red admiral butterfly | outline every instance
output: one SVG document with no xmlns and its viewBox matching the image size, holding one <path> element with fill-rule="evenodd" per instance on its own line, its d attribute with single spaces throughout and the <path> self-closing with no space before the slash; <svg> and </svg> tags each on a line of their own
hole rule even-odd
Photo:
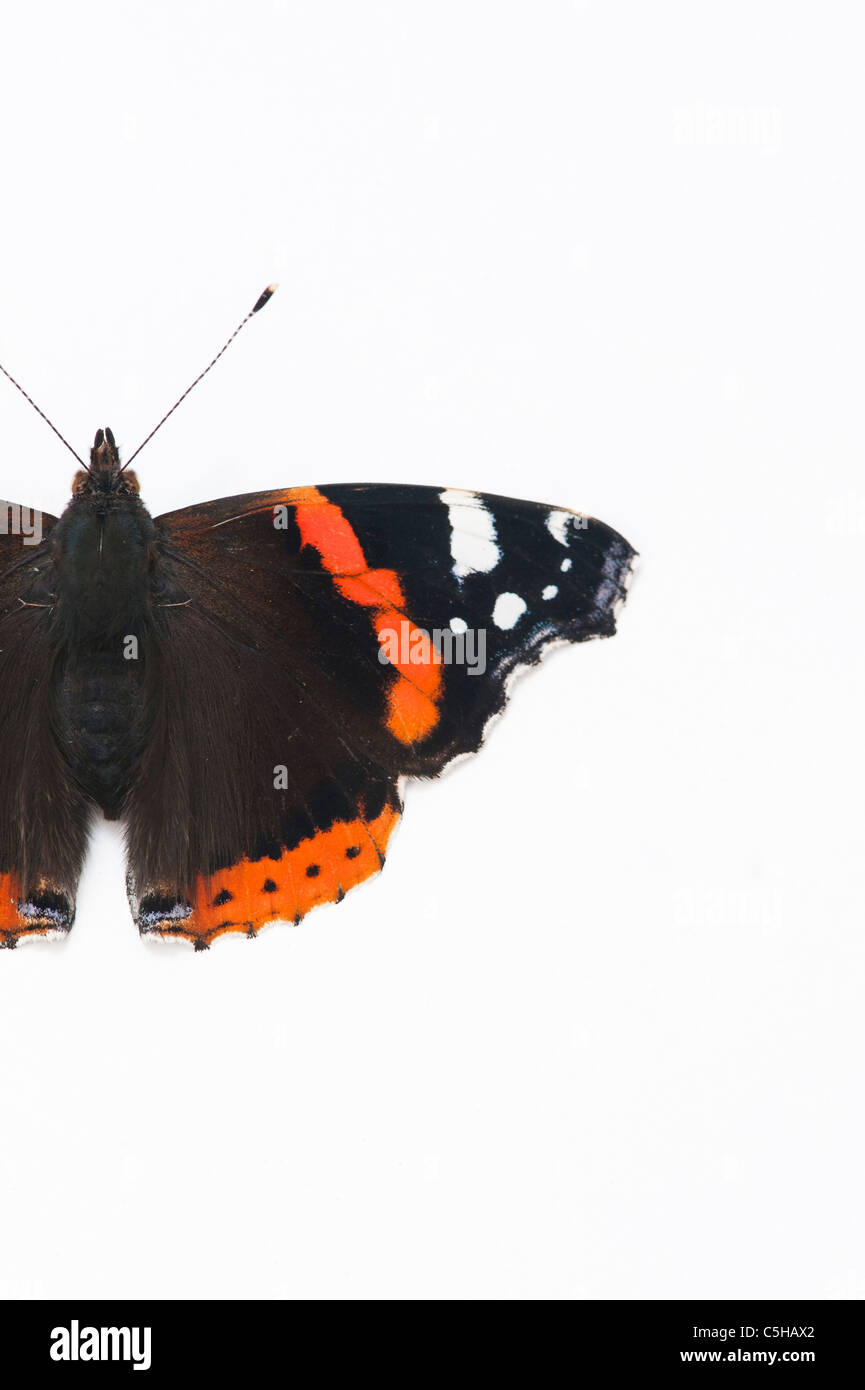
<svg viewBox="0 0 865 1390">
<path fill-rule="evenodd" d="M 536 662 L 549 642 L 611 636 L 635 551 L 601 521 L 531 502 L 433 487 L 365 484 L 308 487 L 241 495 L 151 518 L 108 430 L 98 430 L 90 460 L 74 478 L 72 498 L 60 519 L 4 503 L 0 527 L 0 945 L 15 946 L 21 937 L 69 931 L 91 820 L 97 810 L 126 824 L 129 901 L 142 934 L 186 938 L 201 950 L 223 932 L 255 933 L 273 919 L 297 923 L 311 908 L 335 900 L 380 870 L 400 810 L 403 777 L 435 777 L 455 756 L 478 750 L 488 722 L 505 704 L 508 678 L 517 667 Z M 246 319 L 268 301 L 268 289 Z"/>
</svg>

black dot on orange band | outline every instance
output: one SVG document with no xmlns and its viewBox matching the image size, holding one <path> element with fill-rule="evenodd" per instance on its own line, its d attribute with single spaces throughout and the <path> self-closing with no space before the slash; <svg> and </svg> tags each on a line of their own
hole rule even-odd
<svg viewBox="0 0 865 1390">
<path fill-rule="evenodd" d="M 306 870 L 307 877 L 313 878 L 319 875 L 320 871 L 320 866 L 316 864 L 310 864 Z"/>
<path fill-rule="evenodd" d="M 345 852 L 346 859 L 354 859 L 360 854 L 361 850 L 359 845 L 348 846 Z"/>
<path fill-rule="evenodd" d="M 264 882 L 261 891 L 269 894 L 277 891 L 277 885 L 271 878 L 267 878 Z"/>
<path fill-rule="evenodd" d="M 214 905 L 223 905 L 233 900 L 233 895 L 227 888 L 223 888 L 213 899 Z"/>
</svg>

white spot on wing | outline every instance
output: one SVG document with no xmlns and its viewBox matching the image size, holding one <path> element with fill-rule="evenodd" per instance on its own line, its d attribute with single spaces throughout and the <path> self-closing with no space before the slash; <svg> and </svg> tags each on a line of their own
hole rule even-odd
<svg viewBox="0 0 865 1390">
<path fill-rule="evenodd" d="M 493 621 L 498 628 L 506 630 L 512 629 L 527 608 L 525 601 L 517 594 L 510 592 L 506 592 L 499 595 L 496 601 L 493 612 Z"/>
<path fill-rule="evenodd" d="M 565 510 L 553 510 L 547 515 L 546 524 L 548 529 L 556 541 L 565 546 L 568 544 L 567 535 L 567 528 L 572 514 Z"/>
<path fill-rule="evenodd" d="M 542 598 L 545 600 L 550 600 L 556 597 L 558 593 L 558 587 L 555 585 L 547 585 L 542 592 Z"/>
<path fill-rule="evenodd" d="M 473 573 L 486 573 L 493 569 L 502 556 L 497 543 L 493 516 L 476 493 L 455 489 L 449 489 L 440 493 L 440 500 L 447 506 L 451 533 L 450 543 L 453 562 L 452 571 L 459 580 Z"/>
<path fill-rule="evenodd" d="M 570 570 L 572 566 L 572 562 L 570 558 L 569 558 L 562 561 L 560 568 L 562 572 L 566 572 Z"/>
<path fill-rule="evenodd" d="M 467 624 L 465 620 L 459 617 L 452 617 L 449 624 L 451 631 L 457 634 L 464 634 L 467 630 Z"/>
</svg>

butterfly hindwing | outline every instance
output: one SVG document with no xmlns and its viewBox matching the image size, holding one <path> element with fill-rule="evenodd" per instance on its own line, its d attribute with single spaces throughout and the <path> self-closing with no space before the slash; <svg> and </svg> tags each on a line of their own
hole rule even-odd
<svg viewBox="0 0 865 1390">
<path fill-rule="evenodd" d="M 201 547 L 164 530 L 159 563 L 163 602 L 149 660 L 157 664 L 160 697 L 151 734 L 126 811 L 131 900 L 138 925 L 147 933 L 187 937 L 202 946 L 224 931 L 252 932 L 269 920 L 299 920 L 313 905 L 341 898 L 359 882 L 378 871 L 401 806 L 384 723 L 385 692 L 363 612 L 335 600 L 328 621 L 299 595 L 283 551 L 285 533 L 274 548 L 254 542 L 246 555 L 233 526 L 216 529 L 217 545 Z M 332 588 L 329 577 L 317 575 L 317 589 Z"/>
</svg>

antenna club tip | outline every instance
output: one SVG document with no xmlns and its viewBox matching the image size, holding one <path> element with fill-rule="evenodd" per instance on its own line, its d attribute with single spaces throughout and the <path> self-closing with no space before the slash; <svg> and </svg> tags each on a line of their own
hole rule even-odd
<svg viewBox="0 0 865 1390">
<path fill-rule="evenodd" d="M 264 307 L 278 287 L 277 283 L 273 283 L 266 288 L 259 297 L 254 306 L 251 312 L 256 313 Z"/>
</svg>

